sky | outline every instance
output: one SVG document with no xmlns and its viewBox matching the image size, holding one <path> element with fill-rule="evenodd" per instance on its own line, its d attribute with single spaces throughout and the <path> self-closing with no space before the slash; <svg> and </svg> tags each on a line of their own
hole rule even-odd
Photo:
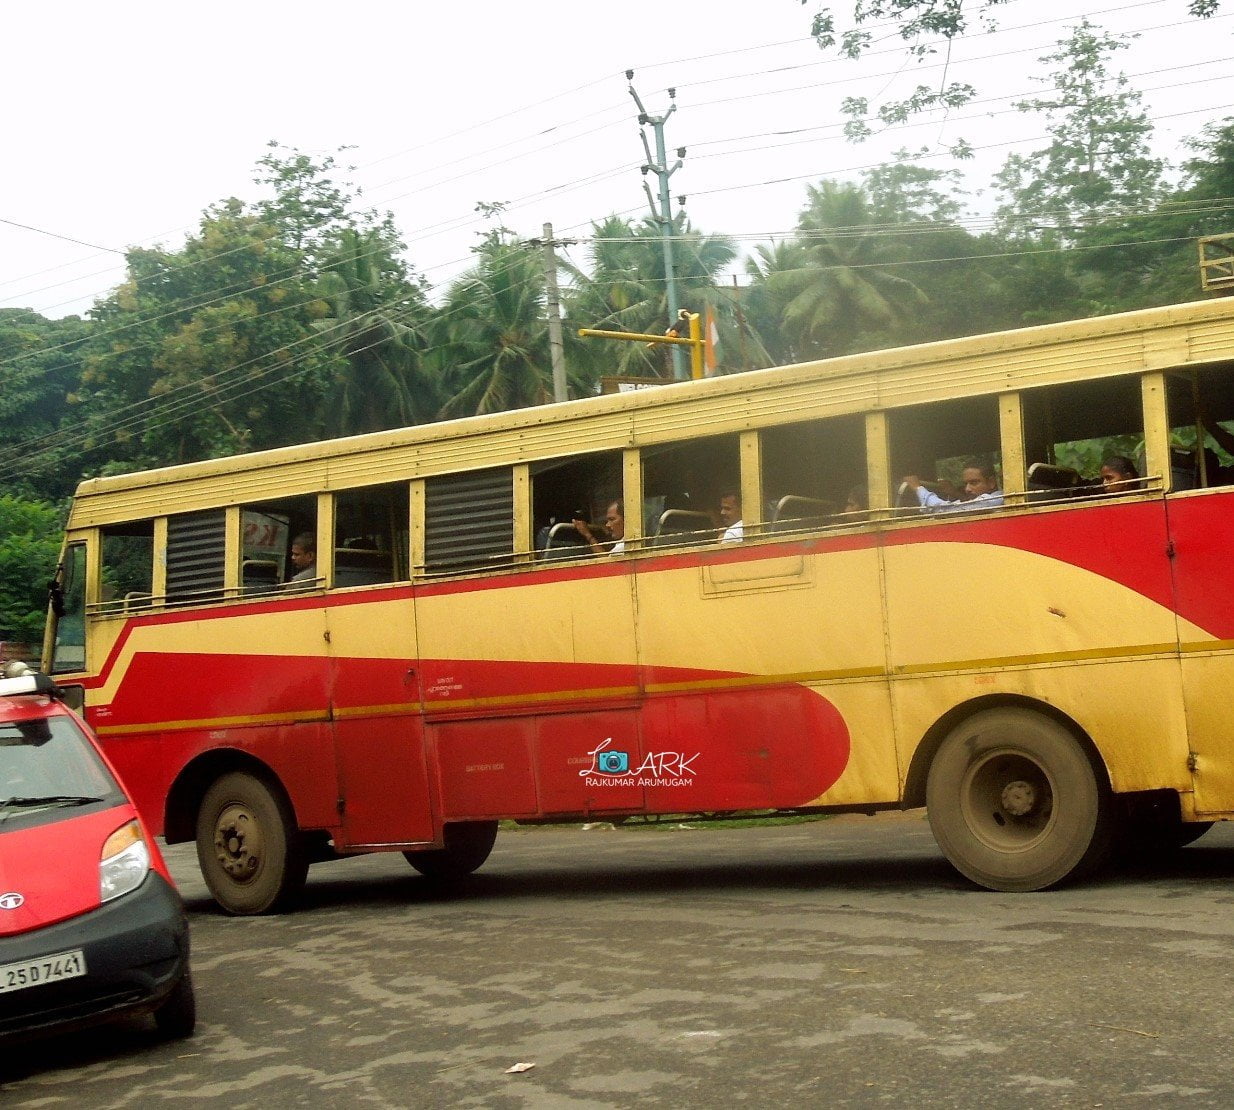
<svg viewBox="0 0 1234 1110">
<path fill-rule="evenodd" d="M 946 75 L 978 86 L 978 101 L 945 117 L 930 116 L 856 146 L 842 139 L 839 102 L 849 96 L 886 97 L 941 80 L 940 64 L 916 65 L 886 31 L 861 61 L 842 61 L 819 50 L 808 34 L 815 0 L 632 0 L 606 5 L 584 0 L 493 2 L 262 0 L 119 0 L 114 4 L 46 0 L 5 9 L 6 56 L 0 79 L 6 110 L 5 172 L 0 177 L 0 307 L 29 307 L 49 317 L 84 313 L 123 278 L 123 251 L 130 246 L 180 246 L 208 206 L 229 196 L 255 200 L 254 166 L 272 140 L 320 158 L 339 150 L 367 204 L 393 213 L 413 266 L 439 291 L 466 266 L 485 224 L 476 202 L 506 202 L 504 224 L 528 238 L 550 221 L 573 263 L 586 266 L 589 223 L 614 212 L 638 218 L 648 211 L 639 167 L 645 160 L 625 69 L 649 114 L 665 113 L 674 86 L 677 107 L 665 126 L 670 152 L 683 145 L 687 156 L 670 183 L 697 229 L 736 236 L 743 248 L 790 234 L 808 185 L 826 177 L 852 180 L 903 148 L 929 148 L 923 164 L 965 171 L 970 211 L 990 212 L 989 179 L 1008 154 L 1042 147 L 1045 121 L 1013 103 L 1043 93 L 1041 61 L 1083 16 L 1105 30 L 1141 36 L 1117 57 L 1157 127 L 1153 148 L 1178 162 L 1182 143 L 1210 122 L 1234 115 L 1234 1 L 1208 22 L 1187 17 L 1185 0 L 1114 4 L 1080 0 L 1009 0 L 997 9 L 998 29 L 970 34 L 951 49 Z M 959 165 L 946 152 L 961 139 L 977 148 L 974 160 Z"/>
</svg>

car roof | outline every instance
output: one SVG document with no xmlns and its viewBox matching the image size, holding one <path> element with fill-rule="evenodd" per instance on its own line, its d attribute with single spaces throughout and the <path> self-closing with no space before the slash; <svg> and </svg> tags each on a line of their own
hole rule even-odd
<svg viewBox="0 0 1234 1110">
<path fill-rule="evenodd" d="M 0 670 L 0 721 L 35 719 L 54 716 L 73 716 L 58 698 L 54 682 L 47 676 L 25 668 L 25 673 L 16 673 Z"/>
</svg>

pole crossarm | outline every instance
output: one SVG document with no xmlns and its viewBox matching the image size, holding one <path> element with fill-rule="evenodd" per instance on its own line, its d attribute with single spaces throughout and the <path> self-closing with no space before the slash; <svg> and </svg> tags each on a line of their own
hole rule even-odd
<svg viewBox="0 0 1234 1110">
<path fill-rule="evenodd" d="M 680 345 L 693 346 L 702 341 L 697 340 L 660 335 L 591 329 L 579 329 L 577 334 L 581 337 L 586 337 L 638 341 L 650 343 L 676 344 Z"/>
<path fill-rule="evenodd" d="M 627 341 L 639 341 L 649 344 L 665 344 L 691 347 L 691 378 L 697 380 L 702 378 L 705 359 L 706 338 L 702 334 L 700 313 L 687 313 L 682 309 L 684 318 L 688 320 L 689 328 L 689 337 L 684 337 L 592 329 L 578 329 L 578 336 L 586 338 L 613 339 Z"/>
</svg>

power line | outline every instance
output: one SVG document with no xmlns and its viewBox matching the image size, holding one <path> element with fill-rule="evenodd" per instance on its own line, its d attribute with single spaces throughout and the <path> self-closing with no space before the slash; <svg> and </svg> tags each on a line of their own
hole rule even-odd
<svg viewBox="0 0 1234 1110">
<path fill-rule="evenodd" d="M 0 218 L 0 223 L 13 227 L 33 232 L 48 237 L 82 246 L 89 247 L 98 251 L 114 253 L 123 255 L 125 252 L 117 249 L 92 243 L 62 234 L 4 218 Z"/>
</svg>

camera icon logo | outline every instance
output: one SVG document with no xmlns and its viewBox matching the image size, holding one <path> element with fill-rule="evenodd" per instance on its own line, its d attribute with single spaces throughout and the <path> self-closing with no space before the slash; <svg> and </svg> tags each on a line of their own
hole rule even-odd
<svg viewBox="0 0 1234 1110">
<path fill-rule="evenodd" d="M 626 751 L 610 750 L 596 753 L 596 769 L 600 774 L 615 775 L 622 775 L 629 772 L 629 755 Z"/>
</svg>

